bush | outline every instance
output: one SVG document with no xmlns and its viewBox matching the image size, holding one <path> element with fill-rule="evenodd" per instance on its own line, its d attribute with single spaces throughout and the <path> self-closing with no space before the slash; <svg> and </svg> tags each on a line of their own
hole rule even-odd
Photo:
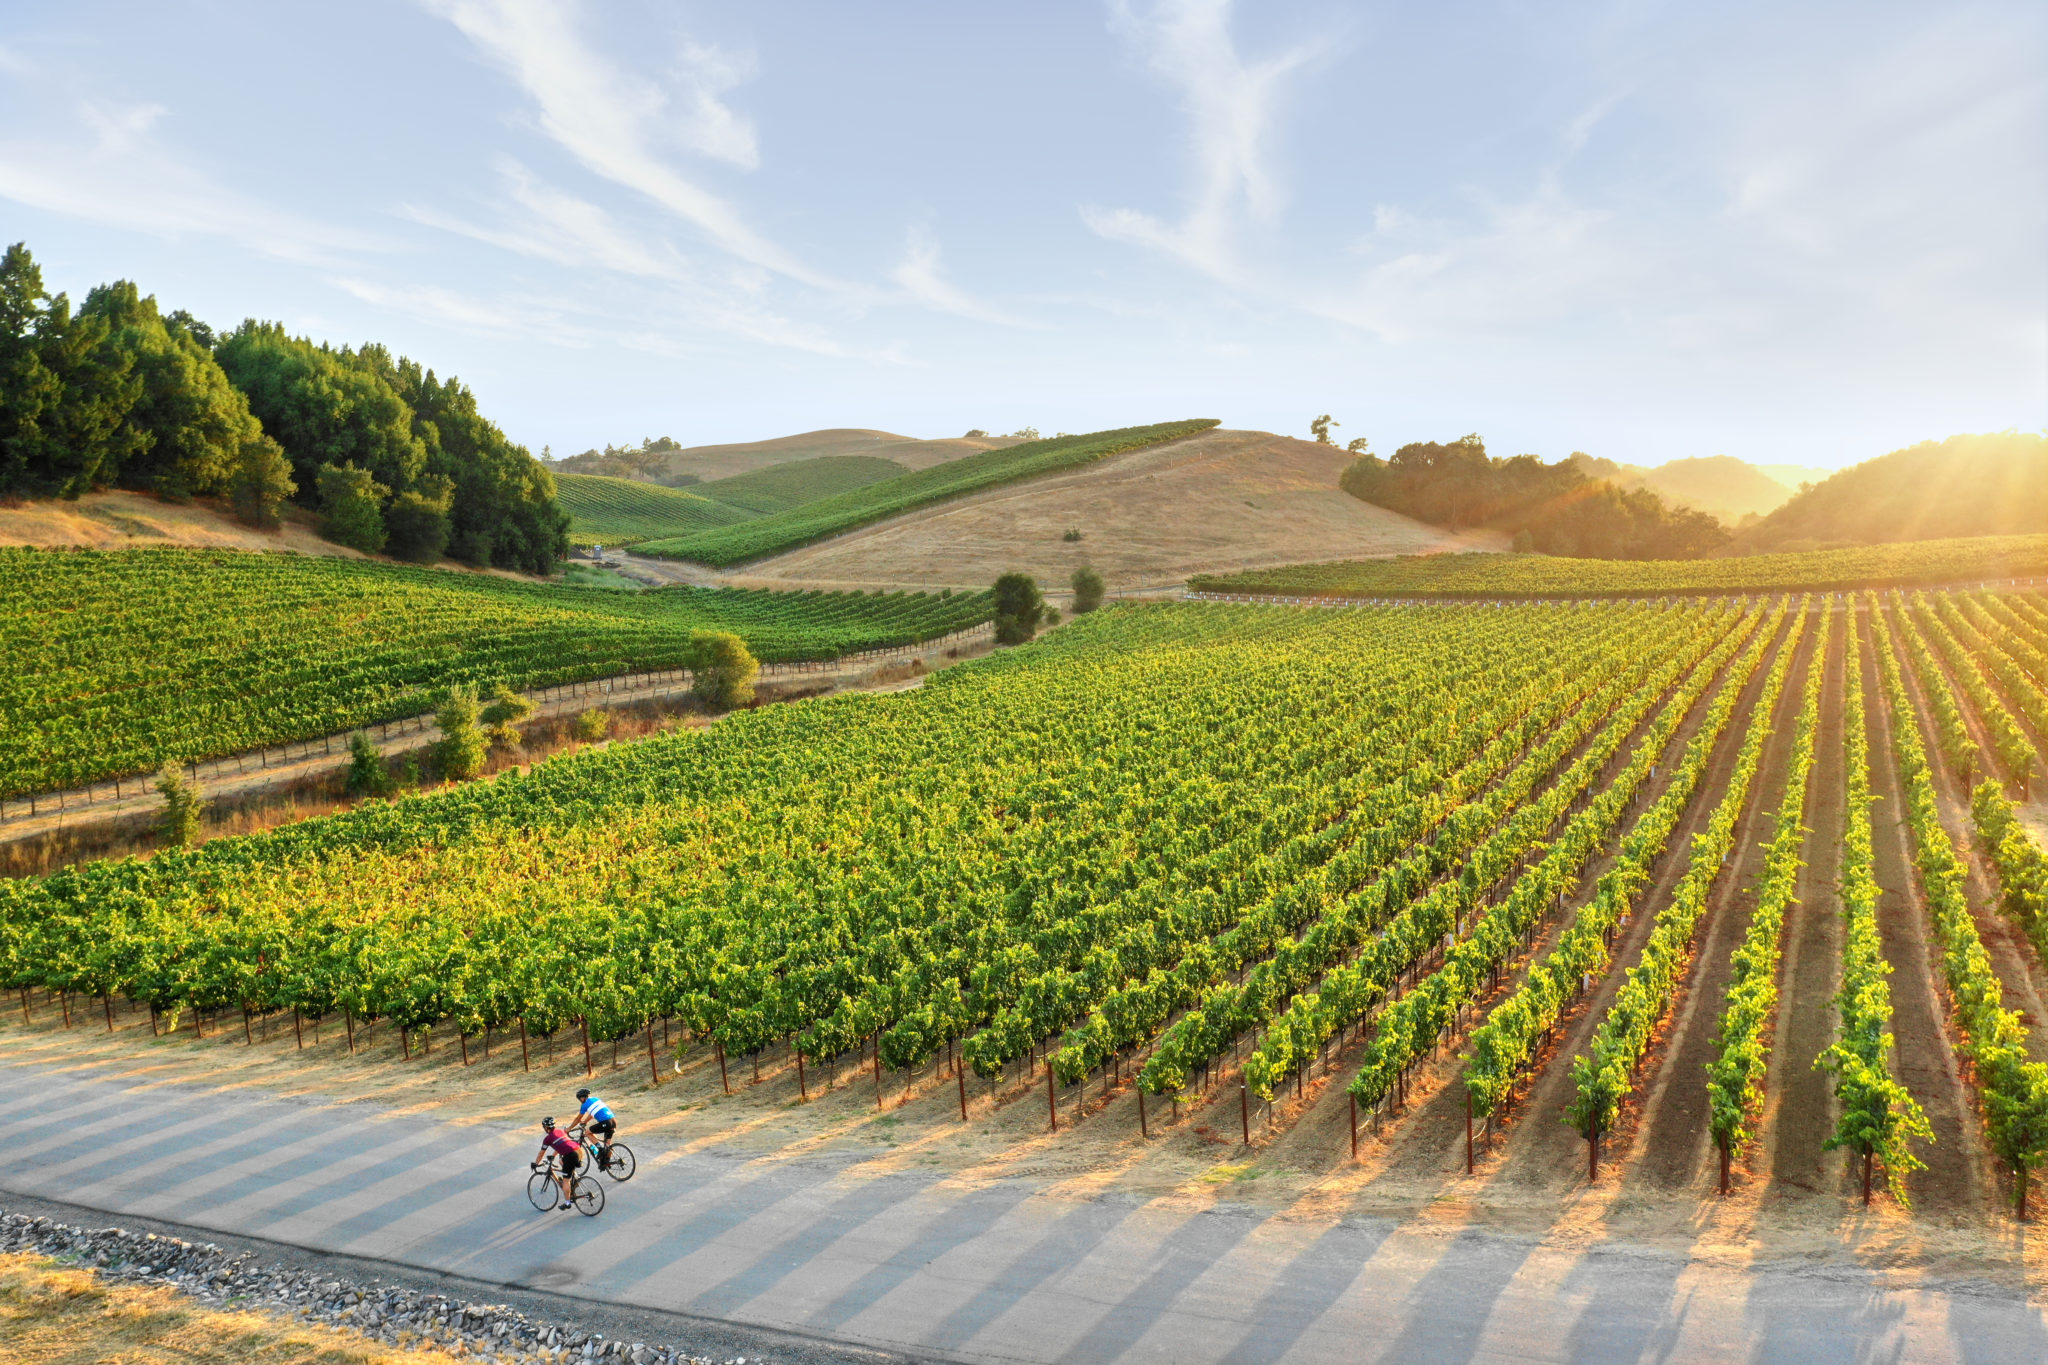
<svg viewBox="0 0 2048 1365">
<path fill-rule="evenodd" d="M 164 844 L 173 847 L 186 847 L 198 842 L 204 805 L 195 786 L 188 781 L 177 761 L 167 761 L 159 771 L 155 785 L 167 802 L 159 820 L 159 831 Z"/>
<path fill-rule="evenodd" d="M 1525 528 L 1516 532 L 1512 544 L 1512 551 L 1517 554 L 1526 554 L 1533 553 L 1535 548 L 1533 536 L 1529 529 Z"/>
<path fill-rule="evenodd" d="M 1033 638 L 1045 610 L 1042 594 L 1035 580 L 1026 574 L 1013 571 L 1000 576 L 993 585 L 995 637 L 997 643 L 1003 645 L 1021 644 Z"/>
<path fill-rule="evenodd" d="M 291 474 L 291 466 L 281 447 L 268 436 L 260 436 L 243 442 L 230 482 L 230 496 L 237 517 L 245 523 L 263 529 L 273 529 L 281 524 L 284 505 L 299 489 Z"/>
<path fill-rule="evenodd" d="M 1071 585 L 1074 595 L 1073 610 L 1076 615 L 1092 612 L 1100 608 L 1104 599 L 1106 589 L 1101 574 L 1091 567 L 1085 566 L 1074 571 L 1071 580 Z"/>
<path fill-rule="evenodd" d="M 1082 532 L 1075 528 L 1069 528 L 1063 535 L 1062 540 L 1069 543 L 1082 541 L 1083 537 Z"/>
<path fill-rule="evenodd" d="M 495 686 L 490 702 L 481 710 L 479 718 L 485 727 L 488 740 L 493 747 L 508 749 L 516 748 L 522 740 L 521 732 L 515 727 L 531 715 L 535 708 L 534 703 L 510 689 L 507 685 L 500 683 Z"/>
<path fill-rule="evenodd" d="M 451 536 L 450 509 L 452 505 L 452 485 L 447 479 L 430 476 L 422 480 L 422 489 L 399 494 L 384 511 L 384 523 L 388 533 L 387 547 L 394 557 L 418 563 L 430 564 L 438 561 L 445 552 Z"/>
<path fill-rule="evenodd" d="M 346 781 L 346 789 L 350 795 L 367 796 L 386 796 L 390 794 L 393 784 L 379 751 L 366 732 L 358 731 L 351 735 L 349 745 L 351 759 Z"/>
<path fill-rule="evenodd" d="M 754 699 L 753 683 L 758 673 L 759 664 L 740 636 L 726 632 L 698 632 L 692 639 L 698 655 L 694 673 L 694 691 L 701 701 L 713 709 L 726 710 L 749 705 Z"/>
<path fill-rule="evenodd" d="M 371 554 L 381 551 L 386 541 L 386 530 L 380 505 L 390 490 L 374 480 L 367 471 L 348 465 L 340 466 L 328 465 L 319 470 L 318 490 L 323 516 L 321 533 L 326 539 Z"/>
<path fill-rule="evenodd" d="M 574 724 L 574 735 L 579 741 L 592 742 L 604 739 L 609 731 L 611 717 L 607 711 L 596 707 L 587 709 L 578 715 Z"/>
<path fill-rule="evenodd" d="M 437 712 L 436 721 L 443 737 L 434 745 L 434 758 L 443 777 L 449 780 L 467 780 L 481 774 L 486 754 L 486 738 L 478 727 L 479 707 L 474 686 L 470 684 L 458 684 L 450 689 L 449 695 Z"/>
</svg>

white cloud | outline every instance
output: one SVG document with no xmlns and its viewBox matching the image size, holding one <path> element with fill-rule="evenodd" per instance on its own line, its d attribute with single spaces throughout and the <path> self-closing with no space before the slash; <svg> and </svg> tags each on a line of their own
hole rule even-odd
<svg viewBox="0 0 2048 1365">
<path fill-rule="evenodd" d="M 911 298 L 933 309 L 972 320 L 1018 328 L 1030 325 L 965 293 L 946 279 L 941 267 L 939 243 L 926 228 L 912 228 L 903 259 L 892 273 L 891 279 Z"/>
<path fill-rule="evenodd" d="M 1099 235 L 1159 250 L 1217 279 L 1236 280 L 1244 273 L 1234 258 L 1233 229 L 1241 212 L 1265 223 L 1277 218 L 1284 196 L 1268 164 L 1279 95 L 1286 79 L 1316 55 L 1316 46 L 1306 46 L 1249 64 L 1238 53 L 1229 32 L 1230 0 L 1164 0 L 1142 16 L 1121 0 L 1113 6 L 1113 27 L 1143 51 L 1150 66 L 1176 88 L 1190 121 L 1189 142 L 1197 179 L 1188 212 L 1176 223 L 1134 209 L 1082 209 L 1084 221 Z"/>
<path fill-rule="evenodd" d="M 603 208 L 540 181 L 520 163 L 505 157 L 497 165 L 507 189 L 507 200 L 491 207 L 488 224 L 474 222 L 434 209 L 402 204 L 399 212 L 419 223 L 480 241 L 514 253 L 578 269 L 596 268 L 639 277 L 680 281 L 695 278 L 686 260 L 668 244 L 644 241 L 620 227 Z"/>
<path fill-rule="evenodd" d="M 41 126 L 33 137 L 0 141 L 0 196 L 41 210 L 153 235 L 194 234 L 224 238 L 263 255 L 301 262 L 328 262 L 343 254 L 383 248 L 387 244 L 363 234 L 301 218 L 224 185 L 156 136 L 166 112 L 161 105 L 94 101 L 77 105 L 72 128 Z"/>
<path fill-rule="evenodd" d="M 754 230 L 731 203 L 682 174 L 662 154 L 663 143 L 673 141 L 699 153 L 747 168 L 759 163 L 752 127 L 719 99 L 749 69 L 745 63 L 709 49 L 686 47 L 676 77 L 678 99 L 653 83 L 632 76 L 601 58 L 576 34 L 571 6 L 543 0 L 426 0 L 505 70 L 537 104 L 540 128 L 593 173 L 643 195 L 700 230 L 716 247 L 750 264 L 814 286 L 836 288 L 836 284 Z"/>
</svg>

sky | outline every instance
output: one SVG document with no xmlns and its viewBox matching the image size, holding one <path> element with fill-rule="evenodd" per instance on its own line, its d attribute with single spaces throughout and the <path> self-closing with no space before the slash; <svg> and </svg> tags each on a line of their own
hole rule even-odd
<svg viewBox="0 0 2048 1365">
<path fill-rule="evenodd" d="M 2028 3 L 1420 4 L 1201 0 L 696 4 L 503 0 L 351 0 L 350 4 L 14 2 L 0 6 L 0 239 L 27 241 L 54 292 L 121 278 L 222 328 L 254 316 L 339 345 L 376 341 L 466 382 L 512 439 L 557 455 L 659 435 L 698 445 L 850 425 L 932 438 L 976 428 L 1081 431 L 1197 416 L 1298 435 L 1322 412 L 1378 451 L 1478 432 L 1495 455 L 1588 453 L 1635 464 L 1723 452 L 1761 463 L 1837 466 L 1953 432 L 2048 428 L 2048 5 Z"/>
</svg>

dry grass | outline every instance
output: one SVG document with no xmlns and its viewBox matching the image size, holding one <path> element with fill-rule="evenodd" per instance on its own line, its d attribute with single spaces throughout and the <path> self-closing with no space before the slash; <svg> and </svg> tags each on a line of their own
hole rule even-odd
<svg viewBox="0 0 2048 1365">
<path fill-rule="evenodd" d="M 1122 455 L 1067 474 L 1028 481 L 912 513 L 754 565 L 730 580 L 744 586 L 921 587 L 982 585 L 1012 568 L 1030 573 L 1049 589 L 1063 591 L 1076 567 L 1093 565 L 1115 590 L 1176 586 L 1195 572 L 1230 571 L 1315 560 L 1475 549 L 1506 549 L 1505 540 L 1485 533 L 1456 535 L 1354 499 L 1337 488 L 1338 476 L 1352 457 L 1342 449 L 1258 432 L 1217 430 Z M 1082 533 L 1078 541 L 1063 539 L 1070 529 Z"/>
<path fill-rule="evenodd" d="M 103 1282 L 97 1274 L 31 1255 L 0 1256 L 0 1360 L 37 1365 L 243 1365 L 448 1365 L 458 1357 L 438 1350 L 393 1349 L 352 1332 L 265 1313 L 200 1307 L 170 1288 Z"/>
</svg>

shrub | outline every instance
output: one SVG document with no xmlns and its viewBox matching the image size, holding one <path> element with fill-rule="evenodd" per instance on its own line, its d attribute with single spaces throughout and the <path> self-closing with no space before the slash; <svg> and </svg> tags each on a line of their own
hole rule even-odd
<svg viewBox="0 0 2048 1365">
<path fill-rule="evenodd" d="M 1091 567 L 1083 566 L 1074 572 L 1071 579 L 1071 585 L 1074 595 L 1073 610 L 1076 615 L 1095 611 L 1101 606 L 1105 595 L 1105 585 L 1100 573 Z"/>
<path fill-rule="evenodd" d="M 533 702 L 515 692 L 502 682 L 496 685 L 489 703 L 481 710 L 479 718 L 485 727 L 488 740 L 492 746 L 507 749 L 517 748 L 523 736 L 516 726 L 530 716 L 535 708 Z"/>
<path fill-rule="evenodd" d="M 187 847 L 198 841 L 204 804 L 195 786 L 188 781 L 177 761 L 166 761 L 159 771 L 155 785 L 165 799 L 165 807 L 159 819 L 159 832 L 165 845 L 173 847 Z"/>
<path fill-rule="evenodd" d="M 693 638 L 698 657 L 694 678 L 694 692 L 706 705 L 718 710 L 727 710 L 751 704 L 754 696 L 753 684 L 758 672 L 758 662 L 740 637 L 728 632 L 698 632 Z"/>
<path fill-rule="evenodd" d="M 394 557 L 414 562 L 431 564 L 439 560 L 447 548 L 451 533 L 452 483 L 447 479 L 427 476 L 419 489 L 399 494 L 384 511 L 384 523 L 388 534 L 387 548 Z"/>
<path fill-rule="evenodd" d="M 386 541 L 386 530 L 380 505 L 390 490 L 375 481 L 368 472 L 351 465 L 326 465 L 319 471 L 318 492 L 323 515 L 321 534 L 331 541 L 368 553 L 380 552 Z"/>
<path fill-rule="evenodd" d="M 486 754 L 486 740 L 478 725 L 479 709 L 474 684 L 458 684 L 452 688 L 435 717 L 442 736 L 434 747 L 434 759 L 443 777 L 449 780 L 466 780 L 481 774 Z"/>
<path fill-rule="evenodd" d="M 369 796 L 388 796 L 392 789 L 392 780 L 384 764 L 381 754 L 366 732 L 358 731 L 351 735 L 349 745 L 351 758 L 346 781 L 346 789 L 350 795 Z"/>
<path fill-rule="evenodd" d="M 1062 538 L 1064 542 L 1080 542 L 1083 538 L 1082 532 L 1076 528 L 1069 528 L 1064 534 Z"/>
<path fill-rule="evenodd" d="M 1513 553 L 1522 554 L 1533 553 L 1535 547 L 1532 533 L 1526 527 L 1516 532 L 1512 544 Z"/>
<path fill-rule="evenodd" d="M 995 635 L 996 643 L 1004 645 L 1022 644 L 1032 639 L 1045 609 L 1042 594 L 1035 580 L 1026 574 L 1014 571 L 1001 575 L 993 585 Z"/>
<path fill-rule="evenodd" d="M 273 529 L 281 524 L 284 505 L 299 489 L 291 474 L 291 466 L 281 447 L 268 436 L 260 436 L 243 442 L 230 481 L 230 496 L 237 517 L 247 524 L 263 529 Z"/>
<path fill-rule="evenodd" d="M 585 710 L 577 716 L 574 726 L 574 732 L 577 739 L 587 742 L 594 742 L 604 739 L 608 733 L 611 719 L 610 714 L 601 708 L 594 707 Z"/>
</svg>

